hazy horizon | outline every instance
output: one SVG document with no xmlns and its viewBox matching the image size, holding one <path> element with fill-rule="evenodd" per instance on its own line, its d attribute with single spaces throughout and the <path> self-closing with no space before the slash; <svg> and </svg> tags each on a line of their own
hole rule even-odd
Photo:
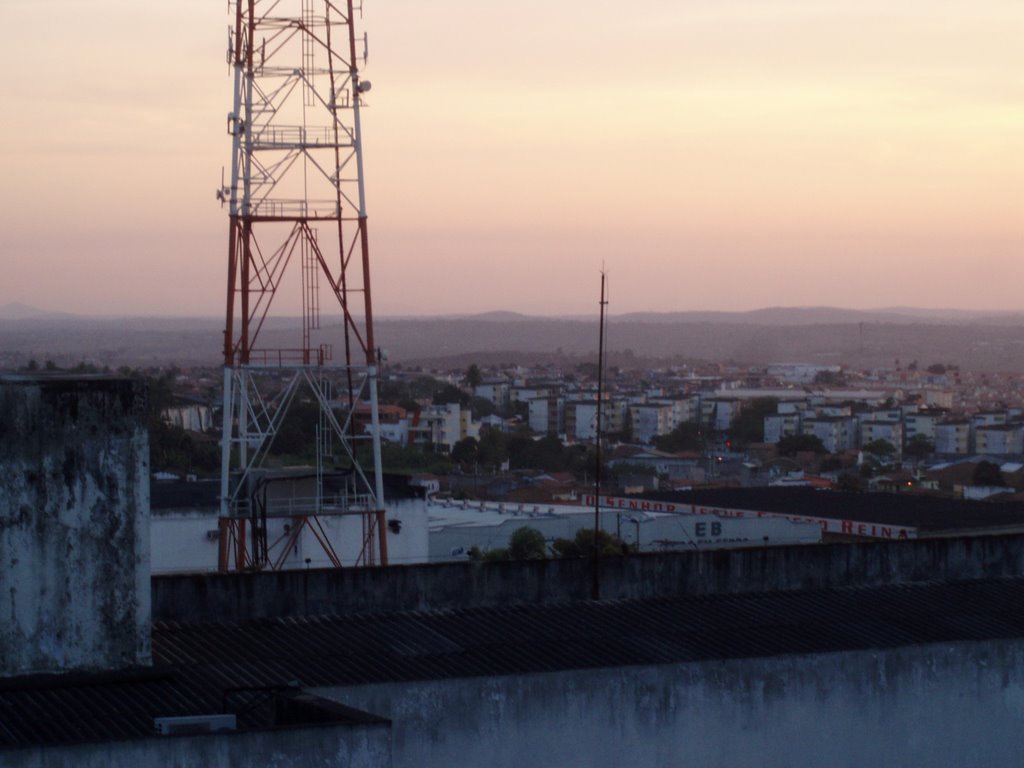
<svg viewBox="0 0 1024 768">
<path fill-rule="evenodd" d="M 367 0 L 361 28 L 368 33 L 370 57 L 363 75 L 374 84 L 363 115 L 374 308 L 381 318 L 510 311 L 533 316 L 573 316 L 595 312 L 601 264 L 610 271 L 612 312 L 747 311 L 774 306 L 835 306 L 859 309 L 916 306 L 1009 313 L 1022 306 L 1018 286 L 1024 279 L 1020 202 L 1024 197 L 1024 83 L 1019 74 L 1024 5 L 1013 0 L 905 0 L 736 0 L 638 1 L 627 7 L 602 0 L 524 1 L 515 7 L 462 0 Z M 0 305 L 16 301 L 85 315 L 214 317 L 224 312 L 228 217 L 213 196 L 231 152 L 225 125 L 232 86 L 225 59 L 229 19 L 225 4 L 194 0 L 162 5 L 58 0 L 48 5 L 45 25 L 36 2 L 11 0 L 0 36 L 0 59 L 10 72 L 32 72 L 0 83 L 6 118 L 0 125 L 0 253 L 5 269 Z M 286 285 L 278 313 L 296 313 L 300 294 Z"/>
<path fill-rule="evenodd" d="M 607 313 L 609 317 L 673 315 L 749 315 L 761 313 L 811 312 L 836 313 L 853 313 L 869 315 L 906 315 L 910 317 L 940 317 L 947 313 L 952 319 L 963 315 L 982 317 L 1006 315 L 1024 315 L 1024 309 L 985 309 L 917 306 L 857 307 L 827 305 L 779 306 L 760 306 L 747 310 L 698 309 L 622 311 L 615 312 L 609 305 Z M 19 320 L 77 318 L 104 320 L 147 318 L 159 320 L 223 320 L 223 314 L 211 313 L 197 314 L 94 312 L 68 312 L 15 301 L 0 304 L 0 320 Z M 506 309 L 493 309 L 471 312 L 454 310 L 408 314 L 377 313 L 377 320 L 409 320 L 419 318 L 444 319 L 473 318 L 492 316 L 499 319 L 503 316 L 537 319 L 586 319 L 599 317 L 596 302 L 592 313 L 539 314 Z M 300 319 L 299 314 L 271 313 L 269 319 Z"/>
</svg>

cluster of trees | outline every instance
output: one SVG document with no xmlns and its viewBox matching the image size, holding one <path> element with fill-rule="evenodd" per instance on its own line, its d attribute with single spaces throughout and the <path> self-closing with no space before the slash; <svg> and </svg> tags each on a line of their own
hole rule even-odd
<svg viewBox="0 0 1024 768">
<path fill-rule="evenodd" d="M 706 428 L 694 422 L 682 422 L 668 434 L 655 436 L 653 440 L 654 447 L 659 450 L 673 453 L 683 451 L 703 451 L 705 444 L 705 440 L 711 436 L 706 434 Z"/>
<path fill-rule="evenodd" d="M 754 442 L 764 442 L 764 417 L 777 413 L 779 399 L 772 397 L 762 397 L 753 399 L 743 407 L 740 413 L 728 431 L 728 435 L 731 441 L 741 446 Z"/>
<path fill-rule="evenodd" d="M 212 436 L 207 439 L 165 421 L 163 414 L 174 402 L 174 383 L 179 373 L 178 368 L 172 367 L 155 374 L 148 374 L 124 368 L 119 372 L 145 381 L 147 386 L 147 405 L 146 416 L 149 430 L 150 452 L 150 463 L 152 471 L 194 472 L 203 474 L 217 472 L 220 466 L 220 441 Z"/>
<path fill-rule="evenodd" d="M 154 372 L 140 370 L 122 366 L 115 371 L 118 375 L 135 379 L 144 383 L 146 391 L 146 409 L 144 414 L 149 434 L 150 456 L 150 466 L 153 471 L 212 473 L 220 469 L 220 448 L 217 437 L 196 435 L 165 421 L 163 414 L 174 403 L 174 382 L 180 372 L 175 366 Z M 49 359 L 42 366 L 33 358 L 20 370 L 28 372 L 64 372 L 74 374 L 109 374 L 116 373 L 108 366 L 100 366 L 82 361 L 69 368 L 62 368 Z"/>
<path fill-rule="evenodd" d="M 462 381 L 466 389 L 450 384 L 441 382 L 429 376 L 418 376 L 414 378 L 395 381 L 382 381 L 379 390 L 380 402 L 400 406 L 412 414 L 421 410 L 420 402 L 428 400 L 435 405 L 443 405 L 457 402 L 462 408 L 471 410 L 474 419 L 479 419 L 496 413 L 503 418 L 510 418 L 515 415 L 527 416 L 528 405 L 524 403 L 517 403 L 505 409 L 499 409 L 490 401 L 483 398 L 475 397 L 471 394 L 473 388 L 483 381 L 479 368 L 475 365 L 470 365 Z"/>
<path fill-rule="evenodd" d="M 596 465 L 596 454 L 592 448 L 578 444 L 566 446 L 557 437 L 550 435 L 535 440 L 527 431 L 505 433 L 497 430 L 487 429 L 482 432 L 479 440 L 469 437 L 457 442 L 453 447 L 450 458 L 465 471 L 474 471 L 478 469 L 492 469 L 507 461 L 516 468 L 541 469 L 554 472 L 567 471 L 581 478 L 589 474 L 592 478 Z"/>
<path fill-rule="evenodd" d="M 471 560 L 490 562 L 517 560 L 536 560 L 551 557 L 563 558 L 588 557 L 593 555 L 596 541 L 597 552 L 600 557 L 617 556 L 624 554 L 630 549 L 618 538 L 602 530 L 598 530 L 596 540 L 593 528 L 584 528 L 579 530 L 572 539 L 557 538 L 549 545 L 542 532 L 534 528 L 524 526 L 516 529 L 511 535 L 507 547 L 482 551 L 477 547 L 470 548 L 469 555 Z"/>
</svg>

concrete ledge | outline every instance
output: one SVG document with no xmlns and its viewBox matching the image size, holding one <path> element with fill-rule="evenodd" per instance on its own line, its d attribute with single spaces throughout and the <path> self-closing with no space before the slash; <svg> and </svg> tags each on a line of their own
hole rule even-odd
<svg viewBox="0 0 1024 768">
<path fill-rule="evenodd" d="M 152 577 L 153 620 L 186 622 L 237 621 L 270 617 L 391 612 L 448 609 L 515 604 L 545 604 L 590 599 L 591 565 L 585 558 L 521 562 L 441 564 L 358 569 L 289 571 L 246 574 L 202 574 Z M 1024 535 L 800 546 L 640 555 L 602 559 L 600 567 L 602 599 L 633 599 L 689 595 L 834 588 L 1024 575 Z"/>
</svg>

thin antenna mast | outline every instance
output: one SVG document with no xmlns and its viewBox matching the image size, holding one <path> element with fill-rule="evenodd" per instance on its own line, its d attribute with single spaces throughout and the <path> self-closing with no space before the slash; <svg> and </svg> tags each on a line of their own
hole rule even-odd
<svg viewBox="0 0 1024 768">
<path fill-rule="evenodd" d="M 592 554 L 592 582 L 591 599 L 600 600 L 600 581 L 598 533 L 600 529 L 600 509 L 602 442 L 603 431 L 602 424 L 603 389 L 604 369 L 604 341 L 607 274 L 602 268 L 601 277 L 599 334 L 597 403 L 596 412 L 596 453 L 594 527 Z"/>
</svg>

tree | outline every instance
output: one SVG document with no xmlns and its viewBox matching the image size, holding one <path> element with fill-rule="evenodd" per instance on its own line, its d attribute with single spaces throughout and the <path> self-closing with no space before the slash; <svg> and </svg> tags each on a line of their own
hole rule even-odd
<svg viewBox="0 0 1024 768">
<path fill-rule="evenodd" d="M 493 402 L 485 398 L 477 397 L 472 397 L 470 405 L 473 419 L 478 420 L 497 412 L 497 409 Z"/>
<path fill-rule="evenodd" d="M 982 460 L 976 466 L 972 475 L 972 484 L 979 486 L 1005 486 L 1005 482 L 999 465 L 988 461 Z"/>
<path fill-rule="evenodd" d="M 928 366 L 926 370 L 929 373 L 937 375 L 941 375 L 946 373 L 947 368 L 944 364 L 940 363 L 936 363 Z"/>
<path fill-rule="evenodd" d="M 547 549 L 544 535 L 537 529 L 525 526 L 516 529 L 510 536 L 508 548 L 509 559 L 516 560 L 546 559 Z"/>
<path fill-rule="evenodd" d="M 482 383 L 483 378 L 479 367 L 474 363 L 468 367 L 463 378 L 463 382 L 469 387 L 474 389 Z"/>
<path fill-rule="evenodd" d="M 296 398 L 284 415 L 270 449 L 272 455 L 287 455 L 298 456 L 311 455 L 313 447 L 311 437 L 316 434 L 317 426 L 321 417 L 321 409 L 319 403 L 308 400 L 300 400 Z"/>
<path fill-rule="evenodd" d="M 498 548 L 489 550 L 483 553 L 482 558 L 483 562 L 496 562 L 510 560 L 508 548 Z"/>
<path fill-rule="evenodd" d="M 904 450 L 904 455 L 920 458 L 930 455 L 935 451 L 934 444 L 923 435 L 914 435 L 908 442 Z"/>
<path fill-rule="evenodd" d="M 671 432 L 666 435 L 654 436 L 653 443 L 658 450 L 669 452 L 692 451 L 702 450 L 702 439 L 700 426 L 695 422 L 682 422 Z"/>
<path fill-rule="evenodd" d="M 753 398 L 741 411 L 739 415 L 728 431 L 730 439 L 742 445 L 754 442 L 762 442 L 764 438 L 764 418 L 777 412 L 779 399 L 772 397 Z"/>
<path fill-rule="evenodd" d="M 894 455 L 896 450 L 892 443 L 883 439 L 876 439 L 864 445 L 862 449 L 864 452 L 872 454 L 883 459 L 888 458 Z"/>
<path fill-rule="evenodd" d="M 814 384 L 822 386 L 832 386 L 837 387 L 846 385 L 846 376 L 840 371 L 821 370 L 816 373 L 814 380 Z"/>
<path fill-rule="evenodd" d="M 573 539 L 556 539 L 552 547 L 558 557 L 588 557 L 593 555 L 595 537 L 593 528 L 583 528 L 578 530 Z M 617 556 L 623 553 L 623 543 L 616 537 L 602 530 L 598 530 L 596 539 L 599 556 Z"/>
<path fill-rule="evenodd" d="M 844 473 L 839 476 L 835 485 L 836 490 L 846 492 L 859 492 L 863 491 L 863 483 L 860 477 L 854 474 L 848 473 Z"/>
<path fill-rule="evenodd" d="M 633 476 L 656 476 L 657 472 L 655 467 L 647 464 L 622 462 L 616 464 L 611 470 L 612 475 L 618 482 L 622 477 Z"/>
<path fill-rule="evenodd" d="M 445 384 L 443 387 L 434 391 L 432 401 L 434 405 L 441 405 L 455 403 L 461 406 L 469 406 L 471 398 L 471 396 L 451 384 Z"/>
<path fill-rule="evenodd" d="M 824 454 L 828 452 L 820 439 L 816 435 L 802 434 L 800 435 L 789 435 L 781 438 L 777 446 L 779 454 L 785 456 L 794 456 L 796 453 L 809 451 L 819 454 Z"/>
<path fill-rule="evenodd" d="M 452 461 L 461 464 L 468 464 L 476 462 L 479 456 L 479 441 L 472 437 L 468 437 L 455 443 L 450 454 Z"/>
<path fill-rule="evenodd" d="M 869 478 L 873 477 L 881 472 L 883 468 L 879 461 L 871 455 L 864 456 L 859 472 L 862 478 Z"/>
<path fill-rule="evenodd" d="M 824 458 L 820 461 L 818 468 L 819 472 L 831 472 L 841 469 L 843 465 L 842 460 L 837 456 L 831 455 Z"/>
</svg>

